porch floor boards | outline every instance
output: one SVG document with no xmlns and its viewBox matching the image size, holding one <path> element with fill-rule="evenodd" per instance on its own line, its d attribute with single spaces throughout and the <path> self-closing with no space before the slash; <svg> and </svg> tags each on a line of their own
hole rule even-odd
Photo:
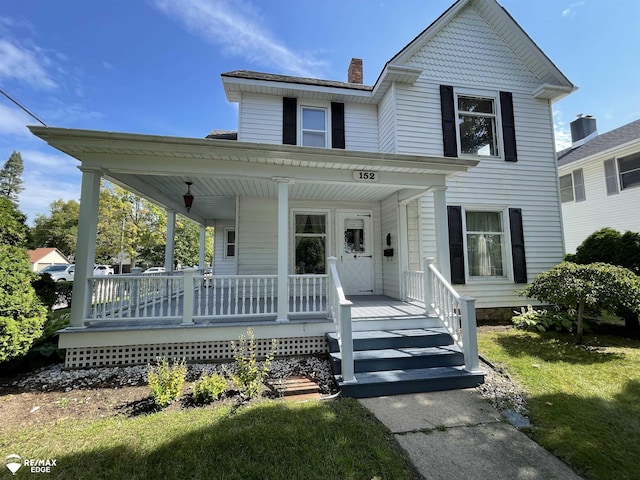
<svg viewBox="0 0 640 480">
<path fill-rule="evenodd" d="M 172 305 L 174 316 L 170 318 L 154 318 L 134 319 L 126 318 L 110 320 L 96 320 L 90 319 L 84 323 L 88 329 L 95 330 L 140 329 L 151 329 L 174 328 L 179 326 L 187 328 L 202 327 L 212 327 L 246 325 L 269 325 L 275 323 L 275 314 L 266 314 L 258 316 L 242 316 L 221 318 L 212 316 L 204 317 L 195 317 L 193 325 L 182 325 L 183 302 L 181 297 L 173 301 Z M 406 302 L 382 295 L 367 295 L 365 296 L 350 296 L 346 297 L 353 303 L 352 310 L 352 321 L 383 320 L 393 323 L 394 320 L 420 319 L 425 317 L 424 307 L 418 304 Z M 302 313 L 291 313 L 289 317 L 291 323 L 307 323 L 326 322 L 330 321 L 324 313 Z M 153 309 L 149 308 L 146 312 L 152 312 L 144 316 L 153 317 L 153 312 L 161 313 L 166 316 L 169 308 L 169 302 L 165 300 L 162 305 Z M 248 311 L 248 305 L 244 305 L 240 311 Z M 144 313 L 146 309 L 141 308 L 140 312 Z M 325 306 L 323 298 L 320 305 Z M 293 307 L 292 300 L 289 307 Z M 274 302 L 277 306 L 277 297 Z"/>
</svg>

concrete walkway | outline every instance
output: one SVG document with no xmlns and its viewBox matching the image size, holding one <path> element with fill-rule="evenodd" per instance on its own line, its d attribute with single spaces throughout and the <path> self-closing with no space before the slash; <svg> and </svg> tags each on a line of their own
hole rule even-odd
<svg viewBox="0 0 640 480">
<path fill-rule="evenodd" d="M 428 480 L 552 480 L 577 480 L 582 479 L 570 468 L 504 420 L 500 413 L 493 407 L 474 389 L 466 389 L 363 399 L 359 401 L 388 427 L 423 477 Z"/>
</svg>

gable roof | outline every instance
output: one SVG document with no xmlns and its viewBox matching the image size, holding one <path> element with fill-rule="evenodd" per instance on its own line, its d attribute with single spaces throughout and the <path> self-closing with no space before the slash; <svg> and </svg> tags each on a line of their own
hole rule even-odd
<svg viewBox="0 0 640 480">
<path fill-rule="evenodd" d="M 301 95 L 312 89 L 317 98 L 331 100 L 343 97 L 349 101 L 364 103 L 374 103 L 379 99 L 393 81 L 414 83 L 422 73 L 422 69 L 405 65 L 406 61 L 428 42 L 464 9 L 469 6 L 475 9 L 496 32 L 539 81 L 539 86 L 531 93 L 537 98 L 556 101 L 577 89 L 532 40 L 509 13 L 494 0 L 457 0 L 455 3 L 388 61 L 373 86 L 347 82 L 273 74 L 243 70 L 232 71 L 221 74 L 227 98 L 231 101 L 239 101 L 239 93 L 243 91 L 284 96 Z"/>
<path fill-rule="evenodd" d="M 46 256 L 51 253 L 56 252 L 63 258 L 68 262 L 68 260 L 65 255 L 60 252 L 57 248 L 37 248 L 33 250 L 28 250 L 29 260 L 31 264 L 36 263 Z"/>
<path fill-rule="evenodd" d="M 620 147 L 634 141 L 640 142 L 640 119 L 613 130 L 596 136 L 579 147 L 573 148 L 568 148 L 558 153 L 558 166 L 562 166 L 580 160 Z"/>
</svg>

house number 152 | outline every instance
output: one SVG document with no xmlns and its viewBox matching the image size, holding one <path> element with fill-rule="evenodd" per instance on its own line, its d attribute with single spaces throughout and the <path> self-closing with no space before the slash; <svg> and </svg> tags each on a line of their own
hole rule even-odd
<svg viewBox="0 0 640 480">
<path fill-rule="evenodd" d="M 372 171 L 354 171 L 353 176 L 354 180 L 361 182 L 377 182 L 379 179 L 378 172 Z"/>
</svg>

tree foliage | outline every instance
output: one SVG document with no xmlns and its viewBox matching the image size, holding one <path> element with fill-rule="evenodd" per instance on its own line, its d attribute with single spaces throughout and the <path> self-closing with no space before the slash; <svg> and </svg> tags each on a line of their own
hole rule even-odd
<svg viewBox="0 0 640 480">
<path fill-rule="evenodd" d="M 34 248 L 41 247 L 52 247 L 56 248 L 68 258 L 72 260 L 75 257 L 79 216 L 79 203 L 74 200 L 65 201 L 60 198 L 50 204 L 50 213 L 47 215 L 37 215 L 34 221 L 34 225 L 31 231 L 31 243 Z"/>
<path fill-rule="evenodd" d="M 614 266 L 604 263 L 594 263 L 586 265 L 581 265 L 569 262 L 564 262 L 538 275 L 531 284 L 521 292 L 525 296 L 560 306 L 565 309 L 576 310 L 578 315 L 578 324 L 577 328 L 578 342 L 582 343 L 583 323 L 585 309 L 593 311 L 608 310 L 613 311 L 621 307 L 625 307 L 637 313 L 640 312 L 640 281 L 637 275 L 625 268 Z"/>
<path fill-rule="evenodd" d="M 15 207 L 9 198 L 0 197 L 0 363 L 25 354 L 34 341 L 41 336 L 44 323 L 47 317 L 47 310 L 40 302 L 31 283 L 33 276 L 26 251 L 27 228 L 24 222 L 24 217 Z"/>
<path fill-rule="evenodd" d="M 19 194 L 23 191 L 23 182 L 21 177 L 24 169 L 23 161 L 20 152 L 13 151 L 11 155 L 0 171 L 0 195 L 10 200 L 17 207 Z"/>
</svg>

